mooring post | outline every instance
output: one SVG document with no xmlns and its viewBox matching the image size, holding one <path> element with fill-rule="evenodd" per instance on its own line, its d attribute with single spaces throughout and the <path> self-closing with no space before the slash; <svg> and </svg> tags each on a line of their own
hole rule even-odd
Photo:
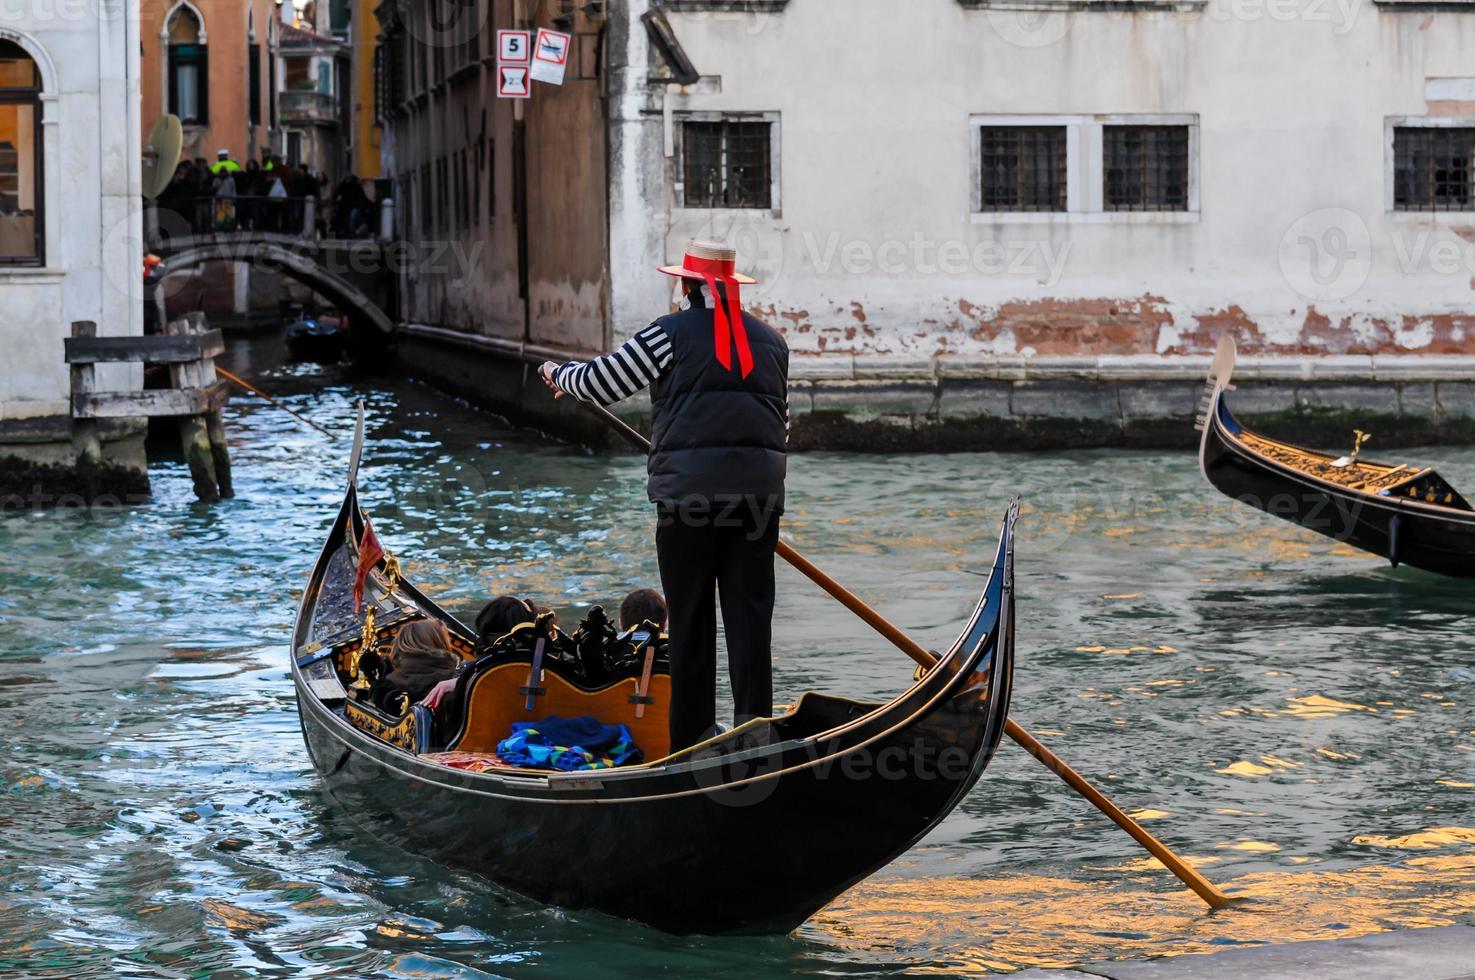
<svg viewBox="0 0 1475 980">
<path fill-rule="evenodd" d="M 76 418 L 77 395 L 85 395 L 97 391 L 95 363 L 83 363 L 70 365 L 70 374 L 73 410 L 72 432 L 73 444 L 80 461 L 99 466 L 102 461 L 101 443 L 96 420 L 91 418 Z M 72 323 L 72 337 L 77 338 L 96 338 L 97 327 L 95 321 L 77 321 Z"/>
<path fill-rule="evenodd" d="M 211 409 L 204 415 L 218 489 L 222 498 L 234 497 L 229 453 L 222 416 L 219 409 Z M 193 365 L 196 375 L 195 385 L 203 389 L 213 389 L 218 380 L 212 357 L 206 357 Z M 195 312 L 188 315 L 192 333 L 203 335 L 209 327 L 204 312 Z"/>
<path fill-rule="evenodd" d="M 183 452 L 190 471 L 197 498 L 205 502 L 217 502 L 220 498 L 207 423 L 204 414 L 180 417 L 179 424 Z M 173 387 L 183 390 L 199 386 L 194 369 L 198 361 L 170 365 L 170 374 Z M 168 322 L 165 332 L 172 335 L 184 335 L 194 333 L 197 325 L 187 317 Z"/>
</svg>

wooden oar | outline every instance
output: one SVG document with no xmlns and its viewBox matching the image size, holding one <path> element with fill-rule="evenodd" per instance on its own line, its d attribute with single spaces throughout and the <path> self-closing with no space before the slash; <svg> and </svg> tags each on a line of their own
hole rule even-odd
<svg viewBox="0 0 1475 980">
<path fill-rule="evenodd" d="M 1140 825 L 1082 776 L 1011 719 L 1006 719 L 1005 733 L 1111 819 L 1214 909 L 1242 900 L 1226 895 Z M 937 658 L 858 597 L 843 587 L 783 540 L 779 540 L 776 547 L 777 554 L 845 606 L 924 668 L 936 666 Z M 575 399 L 602 418 L 631 443 L 648 451 L 651 444 L 642 434 L 601 406 Z"/>
<path fill-rule="evenodd" d="M 216 365 L 215 372 L 262 398 L 272 405 L 286 412 L 295 418 L 332 439 L 338 439 L 332 432 L 302 416 L 282 403 L 274 399 L 234 374 Z"/>
</svg>

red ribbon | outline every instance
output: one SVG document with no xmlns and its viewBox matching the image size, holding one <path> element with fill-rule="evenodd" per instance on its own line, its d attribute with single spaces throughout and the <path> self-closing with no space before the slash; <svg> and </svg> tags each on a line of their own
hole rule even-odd
<svg viewBox="0 0 1475 980">
<path fill-rule="evenodd" d="M 755 366 L 743 319 L 740 298 L 740 285 L 734 277 L 735 261 L 704 259 L 688 255 L 684 259 L 683 268 L 703 276 L 714 306 L 714 343 L 717 361 L 726 369 L 731 370 L 731 348 L 735 340 L 742 377 L 746 378 Z M 722 283 L 726 291 L 726 310 L 716 287 L 717 282 Z"/>
</svg>

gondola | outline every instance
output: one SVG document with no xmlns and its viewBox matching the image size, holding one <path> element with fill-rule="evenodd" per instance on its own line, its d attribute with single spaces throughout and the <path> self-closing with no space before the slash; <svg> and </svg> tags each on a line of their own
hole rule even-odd
<svg viewBox="0 0 1475 980">
<path fill-rule="evenodd" d="M 1460 493 L 1431 468 L 1405 464 L 1391 465 L 1360 458 L 1361 432 L 1351 453 L 1340 458 L 1264 437 L 1245 428 L 1232 414 L 1227 403 L 1235 360 L 1235 343 L 1227 335 L 1221 342 L 1210 372 L 1204 413 L 1201 417 L 1200 465 L 1204 477 L 1220 491 L 1268 513 L 1389 560 L 1395 566 L 1402 564 L 1447 576 L 1475 577 L 1475 511 Z"/>
<path fill-rule="evenodd" d="M 754 720 L 688 750 L 667 754 L 666 711 L 669 675 L 621 678 L 601 688 L 585 688 L 556 661 L 539 659 L 538 649 L 476 656 L 473 632 L 406 581 L 392 557 L 365 564 L 364 613 L 356 612 L 352 593 L 366 521 L 355 490 L 364 426 L 360 415 L 346 494 L 303 595 L 294 625 L 291 669 L 307 751 L 331 799 L 374 836 L 445 865 L 471 871 L 522 897 L 563 908 L 592 910 L 681 934 L 780 933 L 792 930 L 837 896 L 907 851 L 943 819 L 976 783 L 997 748 L 1007 717 L 1014 661 L 1013 530 L 1018 504 L 1009 507 L 986 588 L 956 642 L 904 691 L 886 704 L 808 692 L 775 718 Z M 419 704 L 397 718 L 375 711 L 355 689 L 354 666 L 366 644 L 385 644 L 403 624 L 427 617 L 444 623 L 467 664 L 458 680 L 455 716 L 445 720 Z M 645 763 L 617 768 L 565 773 L 503 766 L 493 749 L 511 721 L 551 714 L 591 713 L 605 723 L 626 722 L 645 750 Z"/>
<path fill-rule="evenodd" d="M 310 316 L 305 314 L 284 327 L 283 338 L 290 355 L 295 360 L 324 364 L 333 364 L 341 361 L 347 349 L 349 337 L 343 317 L 331 315 Z"/>
</svg>

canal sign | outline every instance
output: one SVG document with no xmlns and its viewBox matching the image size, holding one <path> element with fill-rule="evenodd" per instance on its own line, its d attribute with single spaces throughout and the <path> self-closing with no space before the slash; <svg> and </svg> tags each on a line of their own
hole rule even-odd
<svg viewBox="0 0 1475 980">
<path fill-rule="evenodd" d="M 529 83 L 529 69 L 527 65 L 505 64 L 498 64 L 498 97 L 510 99 L 529 99 L 531 94 Z"/>
<path fill-rule="evenodd" d="M 568 55 L 572 39 L 570 34 L 539 28 L 533 55 L 531 76 L 533 80 L 559 85 L 563 84 L 567 66 Z"/>
<path fill-rule="evenodd" d="M 497 34 L 498 42 L 498 61 L 502 64 L 528 64 L 531 59 L 531 32 L 526 30 L 499 30 Z"/>
</svg>

